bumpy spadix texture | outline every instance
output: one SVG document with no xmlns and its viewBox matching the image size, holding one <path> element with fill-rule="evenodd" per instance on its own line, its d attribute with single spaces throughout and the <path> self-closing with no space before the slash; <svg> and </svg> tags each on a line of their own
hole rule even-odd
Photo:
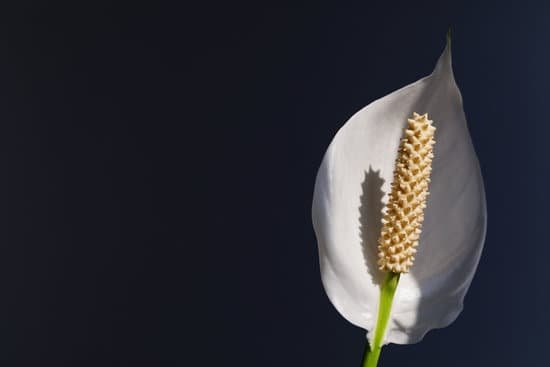
<svg viewBox="0 0 550 367">
<path fill-rule="evenodd" d="M 404 136 L 401 140 L 395 165 L 394 176 L 391 185 L 391 190 L 383 219 L 383 224 L 378 246 L 378 264 L 380 270 L 389 271 L 397 273 L 406 273 L 413 264 L 424 218 L 424 211 L 428 194 L 428 186 L 432 169 L 433 150 L 435 129 L 426 114 L 420 115 L 415 112 L 412 118 L 408 119 L 408 125 L 404 130 Z"/>
<path fill-rule="evenodd" d="M 312 216 L 318 243 L 322 282 L 329 298 L 337 310 L 350 322 L 367 330 L 369 339 L 373 337 L 380 294 L 380 285 L 386 275 L 378 266 L 378 241 L 381 231 L 382 211 L 388 200 L 399 146 L 407 120 L 414 111 L 422 113 L 427 112 L 437 130 L 429 189 L 430 194 L 413 266 L 400 278 L 387 327 L 384 342 L 405 344 L 418 342 L 429 330 L 449 325 L 461 312 L 464 298 L 474 275 L 483 246 L 486 224 L 485 198 L 482 178 L 477 158 L 471 142 L 462 105 L 462 99 L 452 73 L 450 49 L 448 45 L 431 75 L 371 103 L 352 116 L 337 133 L 329 147 L 318 171 L 314 193 Z M 485 121 L 473 121 L 479 125 Z"/>
</svg>

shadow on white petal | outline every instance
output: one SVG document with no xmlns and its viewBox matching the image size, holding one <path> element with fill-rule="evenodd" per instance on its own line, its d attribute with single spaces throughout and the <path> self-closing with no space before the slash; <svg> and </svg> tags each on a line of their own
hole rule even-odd
<svg viewBox="0 0 550 367">
<path fill-rule="evenodd" d="M 377 264 L 378 256 L 377 254 L 378 240 L 381 230 L 382 211 L 385 205 L 383 201 L 385 194 L 382 188 L 385 181 L 380 174 L 380 170 L 374 171 L 370 165 L 369 170 L 364 172 L 364 179 L 361 185 L 361 191 L 359 213 L 360 244 L 367 272 L 371 277 L 374 284 L 380 285 L 385 275 L 379 269 Z"/>
</svg>

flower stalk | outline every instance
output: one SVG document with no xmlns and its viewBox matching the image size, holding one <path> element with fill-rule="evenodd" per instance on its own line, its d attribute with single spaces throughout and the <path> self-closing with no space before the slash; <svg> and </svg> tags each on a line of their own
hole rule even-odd
<svg viewBox="0 0 550 367">
<path fill-rule="evenodd" d="M 387 324 L 390 317 L 394 295 L 400 278 L 400 273 L 388 272 L 381 288 L 380 302 L 376 327 L 372 345 L 367 344 L 365 350 L 362 367 L 376 367 L 380 356 L 384 336 Z"/>
</svg>

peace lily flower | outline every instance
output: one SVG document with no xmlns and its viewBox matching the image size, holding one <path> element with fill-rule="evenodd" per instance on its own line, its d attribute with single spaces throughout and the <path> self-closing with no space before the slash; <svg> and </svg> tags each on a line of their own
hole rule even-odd
<svg viewBox="0 0 550 367">
<path fill-rule="evenodd" d="M 486 223 L 486 208 L 484 188 L 478 161 L 468 131 L 460 93 L 452 73 L 450 39 L 432 74 L 369 104 L 350 118 L 338 132 L 329 147 L 319 169 L 315 185 L 312 213 L 314 226 L 318 242 L 322 281 L 328 297 L 340 314 L 353 324 L 366 330 L 369 344 L 363 366 L 376 366 L 381 346 L 388 343 L 407 344 L 419 342 L 429 330 L 449 326 L 463 309 L 463 300 L 475 273 L 485 239 Z"/>
</svg>

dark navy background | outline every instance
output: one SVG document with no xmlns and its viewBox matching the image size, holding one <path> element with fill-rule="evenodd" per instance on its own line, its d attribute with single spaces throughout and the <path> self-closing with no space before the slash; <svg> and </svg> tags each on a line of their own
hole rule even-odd
<svg viewBox="0 0 550 367">
<path fill-rule="evenodd" d="M 3 366 L 340 366 L 359 366 L 365 341 L 364 332 L 345 321 L 332 307 L 322 289 L 310 211 L 315 174 L 330 140 L 347 118 L 366 104 L 430 73 L 444 46 L 446 30 L 452 26 L 454 68 L 485 179 L 489 213 L 487 243 L 463 313 L 451 327 L 430 332 L 419 345 L 385 347 L 380 366 L 549 366 L 549 294 L 548 188 L 550 113 L 550 5 L 540 2 L 427 1 L 284 4 L 205 2 L 201 5 L 142 3 L 19 1 L 0 10 L 0 360 Z"/>
</svg>

